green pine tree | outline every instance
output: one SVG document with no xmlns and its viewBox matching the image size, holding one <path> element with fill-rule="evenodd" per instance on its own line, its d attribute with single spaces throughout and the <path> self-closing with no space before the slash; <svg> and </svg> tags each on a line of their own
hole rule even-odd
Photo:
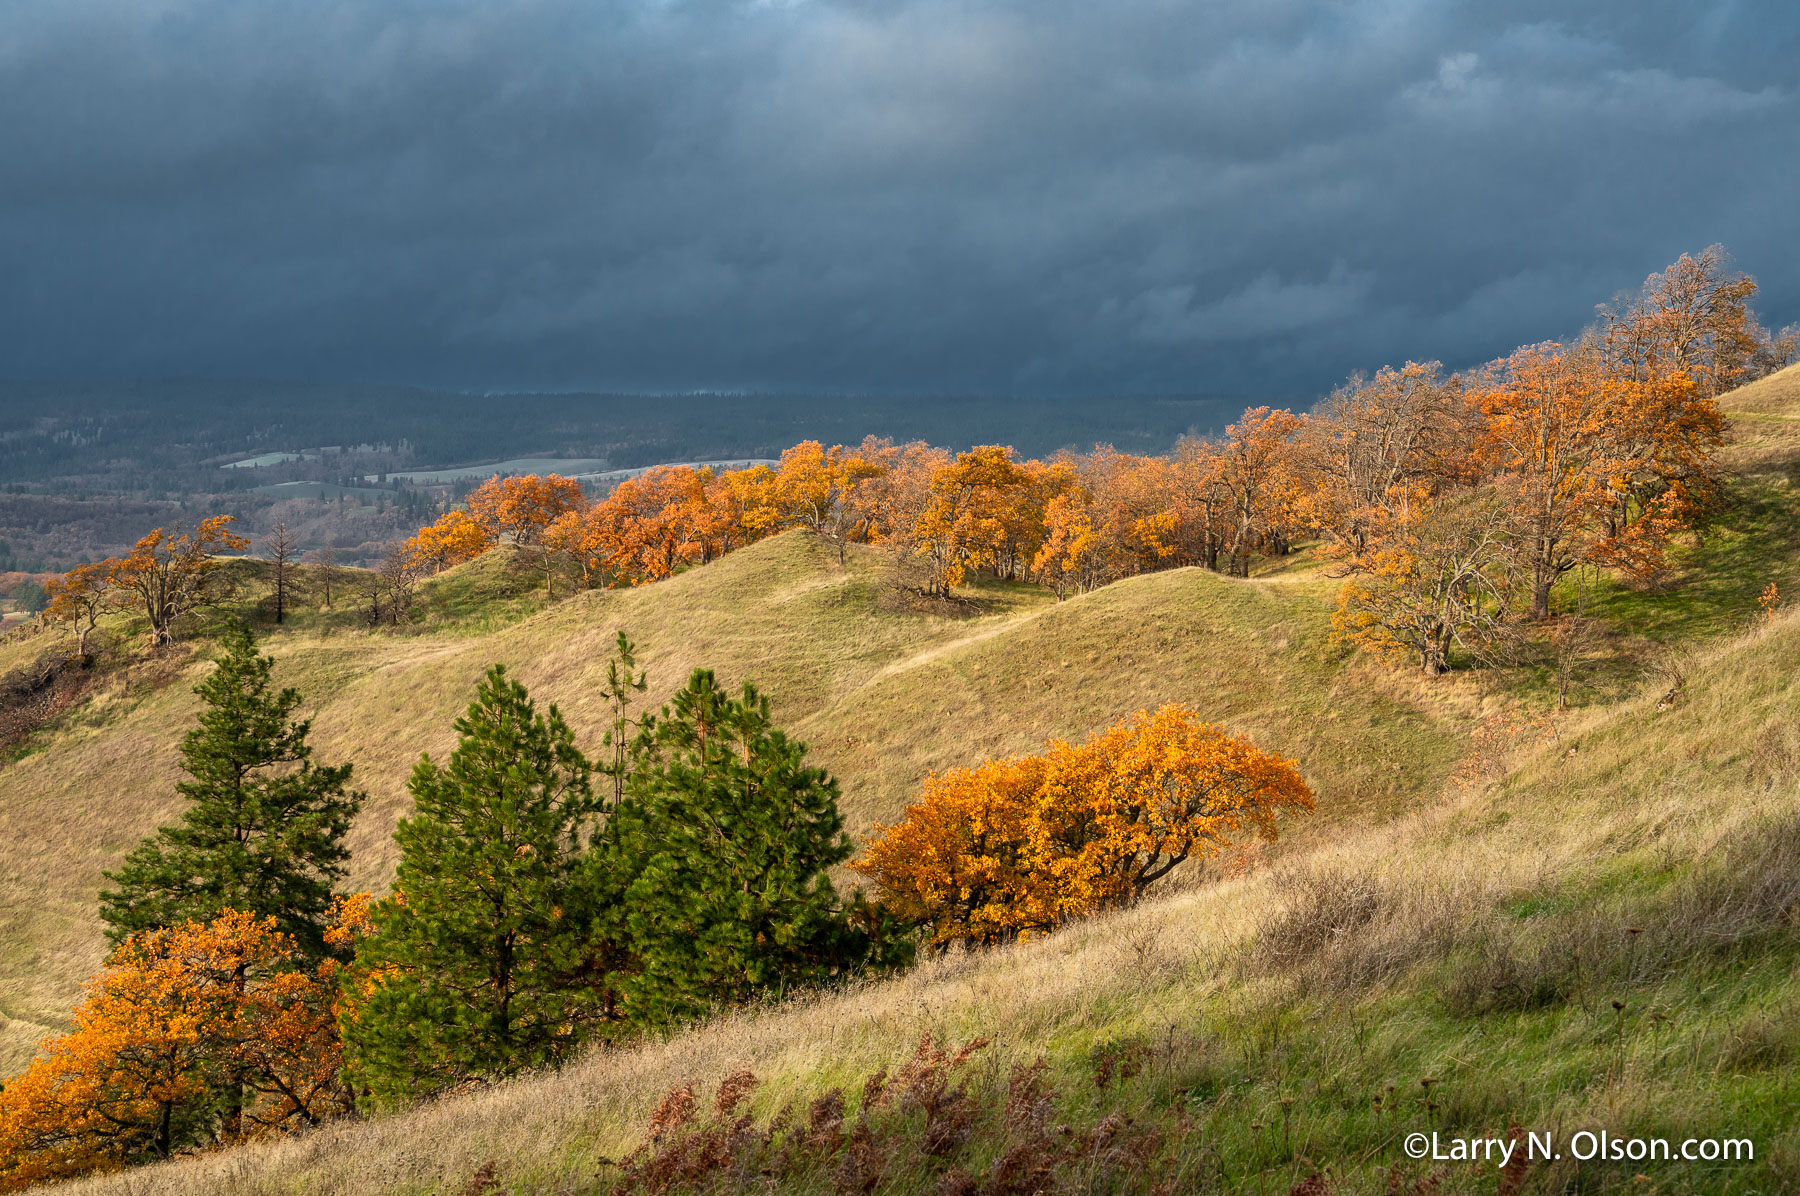
<svg viewBox="0 0 1800 1196">
<path fill-rule="evenodd" d="M 636 646 L 624 630 L 619 630 L 616 637 L 614 658 L 609 662 L 605 693 L 612 715 L 609 728 L 603 737 L 604 760 L 595 770 L 607 778 L 613 791 L 608 808 L 616 808 L 623 800 L 625 788 L 633 763 L 633 747 L 642 724 L 629 715 L 635 696 L 647 688 L 647 673 L 636 668 Z"/>
<path fill-rule="evenodd" d="M 860 904 L 846 910 L 826 872 L 852 854 L 837 805 L 837 784 L 826 772 L 806 765 L 804 748 L 771 724 L 769 701 L 747 682 L 736 698 L 720 689 L 710 671 L 698 670 L 657 719 L 645 719 L 625 802 L 613 813 L 607 839 L 623 889 L 621 936 L 633 953 L 635 974 L 622 979 L 626 1007 L 634 1021 L 663 1023 L 794 986 L 820 983 L 861 963 L 894 961 L 898 940 L 878 943 L 867 931 L 872 922 Z"/>
<path fill-rule="evenodd" d="M 381 1106 L 411 1099 L 457 1084 L 557 1062 L 586 1040 L 611 1008 L 595 966 L 589 925 L 593 903 L 580 887 L 594 878 L 583 857 L 596 809 L 589 765 L 556 707 L 539 716 L 524 689 L 497 666 L 488 673 L 467 713 L 455 723 L 461 739 L 445 767 L 422 757 L 408 785 L 417 809 L 394 833 L 401 852 L 394 895 L 376 906 L 374 931 L 359 948 L 352 984 L 366 986 L 367 999 L 344 1026 L 352 1078 L 368 1102 Z"/>
<path fill-rule="evenodd" d="M 293 717 L 302 697 L 293 689 L 271 690 L 271 658 L 258 655 L 251 631 L 241 627 L 230 634 L 217 668 L 195 689 L 207 706 L 182 745 L 183 766 L 190 778 L 176 787 L 190 803 L 178 825 L 162 828 L 132 852 L 118 871 L 105 874 L 113 887 L 101 893 L 101 914 L 115 943 L 138 931 L 212 919 L 228 908 L 272 916 L 312 959 L 327 952 L 324 936 L 327 914 L 348 853 L 341 842 L 365 795 L 346 790 L 352 766 L 321 767 L 313 763 L 307 739 L 311 722 Z"/>
</svg>

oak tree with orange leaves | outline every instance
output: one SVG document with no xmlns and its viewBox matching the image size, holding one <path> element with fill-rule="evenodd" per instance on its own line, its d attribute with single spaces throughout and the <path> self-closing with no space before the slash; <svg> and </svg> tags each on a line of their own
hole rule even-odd
<svg viewBox="0 0 1800 1196">
<path fill-rule="evenodd" d="M 827 449 L 816 441 L 805 441 L 783 452 L 776 478 L 777 512 L 783 522 L 805 527 L 837 548 L 841 565 L 844 561 L 848 545 L 868 523 L 855 501 L 858 488 L 885 473 L 885 467 L 867 453 L 836 444 Z"/>
<path fill-rule="evenodd" d="M 1074 485 L 1053 497 L 1044 509 L 1045 536 L 1032 561 L 1033 574 L 1053 588 L 1060 602 L 1071 589 L 1084 594 L 1109 580 L 1105 546 L 1093 518 L 1093 497 L 1084 486 Z"/>
<path fill-rule="evenodd" d="M 931 943 L 987 945 L 1046 932 L 1072 918 L 1129 905 L 1182 862 L 1215 854 L 1241 831 L 1273 840 L 1279 812 L 1311 809 L 1314 797 L 1294 764 L 1201 720 L 1188 708 L 1170 705 L 1129 716 L 1082 745 L 1053 740 L 1042 755 L 999 760 L 931 777 L 900 823 L 877 828 L 877 837 L 851 865 L 877 882 L 883 903 L 899 917 L 927 927 Z"/>
<path fill-rule="evenodd" d="M 48 600 L 43 617 L 50 623 L 66 626 L 77 639 L 76 656 L 85 661 L 90 657 L 90 642 L 101 618 L 114 607 L 117 595 L 114 586 L 114 562 L 105 561 L 77 566 L 59 578 L 52 579 L 47 588 Z"/>
<path fill-rule="evenodd" d="M 1367 648 L 1379 655 L 1412 658 L 1427 677 L 1436 677 L 1450 667 L 1453 646 L 1483 658 L 1506 641 L 1508 600 L 1511 592 L 1510 550 L 1517 533 L 1512 516 L 1490 491 L 1461 490 L 1414 496 L 1402 509 L 1391 511 L 1379 531 L 1350 561 L 1354 571 L 1341 590 L 1332 618 L 1334 640 Z"/>
<path fill-rule="evenodd" d="M 954 461 L 933 471 L 924 508 L 904 532 L 904 542 L 911 555 L 927 568 L 923 589 L 929 596 L 948 597 L 952 589 L 963 584 L 969 570 L 994 562 L 1006 541 L 1010 511 L 1029 479 L 1008 448 L 988 444 L 957 455 Z"/>
<path fill-rule="evenodd" d="M 181 1150 L 207 1147 L 314 1124 L 350 1110 L 350 1095 L 338 1078 L 342 1060 L 333 1013 L 338 964 L 330 959 L 312 969 L 272 919 L 228 910 L 207 923 L 189 923 L 133 937 L 117 948 L 72 1016 L 75 1029 L 42 1045 L 27 1071 L 0 1090 L 0 1191 L 167 1157 Z"/>
<path fill-rule="evenodd" d="M 1712 454 L 1722 438 L 1723 420 L 1713 401 L 1698 394 L 1684 374 L 1629 379 L 1608 370 L 1594 352 L 1549 343 L 1517 350 L 1472 388 L 1470 398 L 1480 416 L 1476 445 L 1518 525 L 1514 551 L 1529 582 L 1531 616 L 1547 619 L 1556 579 L 1585 564 L 1615 564 L 1631 575 L 1649 577 L 1660 571 L 1667 540 L 1701 514 L 1716 484 Z"/>
<path fill-rule="evenodd" d="M 467 511 L 458 509 L 447 512 L 434 522 L 421 528 L 405 542 L 402 548 L 408 567 L 416 571 L 436 573 L 479 556 L 495 543 L 495 537 Z"/>
<path fill-rule="evenodd" d="M 1439 362 L 1408 362 L 1398 369 L 1383 367 L 1372 377 L 1356 376 L 1333 392 L 1308 421 L 1302 448 L 1310 483 L 1306 504 L 1311 522 L 1327 534 L 1337 555 L 1354 558 L 1395 528 L 1404 528 L 1417 514 L 1415 508 L 1447 483 L 1468 479 L 1468 407 L 1462 398 L 1460 378 L 1444 378 Z"/>
<path fill-rule="evenodd" d="M 1251 554 L 1260 549 L 1281 547 L 1281 534 L 1288 526 L 1300 486 L 1295 469 L 1294 440 L 1304 424 L 1302 418 L 1288 411 L 1259 407 L 1247 410 L 1238 422 L 1228 427 L 1226 437 L 1218 449 L 1219 480 L 1228 497 L 1226 553 L 1231 574 L 1248 577 Z"/>
<path fill-rule="evenodd" d="M 1685 253 L 1665 270 L 1649 276 L 1637 291 L 1600 306 L 1596 340 L 1611 372 L 1636 382 L 1681 373 L 1691 378 L 1702 397 L 1711 398 L 1752 379 L 1774 346 L 1748 305 L 1759 289 L 1753 278 L 1732 268 L 1730 255 L 1717 243 L 1693 255 Z"/>
<path fill-rule="evenodd" d="M 705 511 L 707 478 L 688 466 L 660 466 L 624 481 L 589 513 L 595 549 L 611 575 L 627 584 L 638 584 L 670 577 L 687 565 L 702 560 L 706 537 L 699 516 Z"/>
<path fill-rule="evenodd" d="M 522 547 L 534 544 L 545 528 L 567 511 L 585 509 L 587 502 L 579 480 L 555 474 L 490 478 L 471 493 L 467 501 L 469 515 L 481 528 L 490 542 L 507 536 Z"/>
<path fill-rule="evenodd" d="M 215 557 L 217 553 L 247 549 L 249 540 L 229 530 L 235 517 L 224 515 L 204 519 L 193 531 L 172 534 L 159 527 L 140 539 L 128 555 L 113 563 L 112 579 L 123 603 L 141 612 L 148 621 L 150 646 L 159 647 L 173 641 L 177 622 L 195 610 L 219 600 L 227 587 Z"/>
</svg>

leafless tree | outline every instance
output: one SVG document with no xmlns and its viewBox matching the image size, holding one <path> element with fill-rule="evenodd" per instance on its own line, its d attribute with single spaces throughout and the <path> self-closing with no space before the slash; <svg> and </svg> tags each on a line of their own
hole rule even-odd
<svg viewBox="0 0 1800 1196">
<path fill-rule="evenodd" d="M 338 572 L 335 549 L 328 544 L 310 554 L 312 569 L 312 579 L 316 585 L 324 608 L 330 610 L 332 605 L 332 587 L 338 579 Z"/>
<path fill-rule="evenodd" d="M 270 575 L 275 623 L 282 624 L 288 609 L 294 602 L 301 587 L 301 581 L 296 540 L 285 521 L 279 521 L 263 541 L 264 552 L 272 567 Z"/>
<path fill-rule="evenodd" d="M 412 608 L 416 575 L 402 546 L 393 544 L 384 555 L 378 567 L 369 573 L 363 584 L 367 619 L 371 626 L 391 625 L 396 627 L 405 621 Z"/>
</svg>

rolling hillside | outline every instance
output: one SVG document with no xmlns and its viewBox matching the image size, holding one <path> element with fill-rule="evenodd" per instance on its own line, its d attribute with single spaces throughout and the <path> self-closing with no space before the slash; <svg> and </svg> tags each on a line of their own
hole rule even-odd
<svg viewBox="0 0 1800 1196">
<path fill-rule="evenodd" d="M 1683 548 L 1674 586 L 1600 595 L 1610 654 L 1589 677 L 1590 703 L 1496 751 L 1473 735 L 1512 696 L 1543 699 L 1542 679 L 1522 669 L 1509 692 L 1464 674 L 1427 685 L 1343 655 L 1326 642 L 1331 583 L 1299 563 L 1246 582 L 1188 569 L 1136 578 L 1060 604 L 1032 587 L 983 586 L 958 608 L 920 612 L 886 590 L 875 553 L 853 555 L 847 567 L 805 534 L 789 533 L 657 585 L 542 604 L 477 600 L 506 589 L 506 559 L 494 553 L 433 583 L 445 616 L 423 633 L 390 636 L 305 623 L 269 638 L 281 680 L 308 695 L 321 760 L 352 759 L 371 801 L 354 831 L 354 884 L 381 888 L 393 864 L 390 836 L 418 752 L 440 753 L 480 671 L 501 660 L 592 743 L 603 715 L 597 687 L 618 627 L 639 639 L 657 701 L 700 664 L 765 687 L 780 718 L 840 780 L 853 832 L 895 815 L 927 772 L 1094 731 L 1128 710 L 1179 700 L 1301 762 L 1321 807 L 1244 875 L 1211 872 L 1135 909 L 1006 950 L 933 958 L 899 979 L 731 1014 L 662 1040 L 600 1051 L 571 1067 L 388 1116 L 74 1186 L 92 1193 L 604 1191 L 662 1093 L 748 1067 L 764 1082 L 749 1107 L 760 1119 L 904 1063 L 926 1032 L 942 1043 L 992 1035 L 971 1087 L 1004 1098 L 1009 1066 L 1044 1059 L 1060 1116 L 1081 1127 L 1113 1113 L 1168 1136 L 1157 1166 L 1182 1190 L 1282 1193 L 1320 1173 L 1318 1192 L 1647 1192 L 1770 1193 L 1800 1188 L 1800 734 L 1800 613 L 1790 592 L 1799 573 L 1800 374 L 1791 369 L 1733 394 L 1732 504 L 1708 534 Z M 197 655 L 99 692 L 28 755 L 0 769 L 0 1073 L 23 1063 L 35 1038 L 58 1023 L 102 953 L 93 907 L 100 871 L 173 812 L 174 747 L 195 713 L 191 684 L 209 666 Z M 1407 1162 L 1398 1146 L 1407 1131 L 1506 1135 L 1510 1128 L 1751 1139 L 1755 1160 L 1736 1164 L 1582 1165 L 1567 1157 L 1499 1181 L 1489 1169 Z M 941 1163 L 916 1154 L 890 1158 L 882 1192 L 936 1192 Z M 986 1169 L 1006 1140 L 997 1120 L 979 1129 L 963 1161 Z M 1756 595 L 1774 579 L 1788 601 L 1777 618 L 1751 622 Z M 1100 1087 L 1097 1060 L 1134 1059 L 1135 1077 Z M 801 1174 L 793 1190 L 833 1191 L 831 1173 Z M 1472 784 L 1451 779 L 1471 757 L 1488 764 Z M 35 648 L 0 643 L 0 670 Z"/>
<path fill-rule="evenodd" d="M 995 1035 L 975 1082 L 1005 1089 L 1005 1065 L 1044 1057 L 1064 1096 L 1057 1114 L 1078 1121 L 1110 1110 L 1185 1131 L 1159 1165 L 1186 1190 L 1281 1192 L 1321 1171 L 1334 1192 L 1494 1192 L 1494 1166 L 1409 1164 L 1399 1149 L 1406 1131 L 1504 1135 L 1512 1123 L 1569 1136 L 1581 1129 L 1676 1140 L 1711 1135 L 1750 1138 L 1753 1163 L 1580 1165 L 1571 1157 L 1534 1166 L 1509 1191 L 1774 1193 L 1800 1186 L 1800 929 L 1800 676 L 1800 610 L 1708 650 L 1673 703 L 1652 691 L 1560 727 L 1555 739 L 1522 750 L 1505 777 L 1467 791 L 1451 787 L 1386 826 L 1347 827 L 1294 849 L 1283 866 L 1187 891 L 1014 948 L 935 960 L 892 982 L 722 1018 L 666 1041 L 599 1053 L 559 1074 L 521 1080 L 398 1115 L 75 1185 L 79 1193 L 601 1191 L 612 1161 L 644 1140 L 644 1121 L 664 1090 L 691 1082 L 710 1100 L 709 1083 L 742 1066 L 764 1079 L 752 1107 L 760 1116 L 906 1060 L 922 1032 L 948 1042 Z M 1142 1072 L 1099 1093 L 1087 1078 L 1107 1050 L 1140 1050 Z M 882 1191 L 934 1190 L 900 1160 Z M 801 1190 L 832 1191 L 826 1174 Z"/>
<path fill-rule="evenodd" d="M 1440 783 L 1460 754 L 1475 699 L 1420 696 L 1374 667 L 1347 662 L 1326 644 L 1326 588 L 1304 580 L 1238 581 L 1191 569 L 1141 577 L 1059 604 L 1034 587 L 989 587 L 955 613 L 908 613 L 884 595 L 879 554 L 855 554 L 846 568 L 806 533 L 788 533 L 652 587 L 581 594 L 522 620 L 477 633 L 480 622 L 452 621 L 436 633 L 398 636 L 301 628 L 269 636 L 279 682 L 299 688 L 315 713 L 313 744 L 321 761 L 351 760 L 370 802 L 354 830 L 352 885 L 383 888 L 394 861 L 390 832 L 409 804 L 404 782 L 421 751 L 444 754 L 478 677 L 494 661 L 511 667 L 539 701 L 557 703 L 586 743 L 597 744 L 604 716 L 599 690 L 617 628 L 639 640 L 657 701 L 704 665 L 731 681 L 749 677 L 774 696 L 777 715 L 841 781 L 852 833 L 896 815 L 928 771 L 1037 747 L 1049 736 L 1083 737 L 1133 709 L 1179 700 L 1297 760 L 1321 795 L 1322 821 L 1402 808 Z M 39 749 L 0 770 L 0 1072 L 22 1066 L 43 1029 L 57 1025 L 104 954 L 94 908 L 103 870 L 176 812 L 178 746 L 198 707 L 191 686 L 210 664 L 200 655 L 163 677 L 140 668 L 125 688 L 102 689 Z M 507 563 L 493 553 L 438 584 L 466 588 Z M 12 656 L 38 649 L 30 643 L 5 646 Z"/>
<path fill-rule="evenodd" d="M 1789 467 L 1800 454 L 1800 362 L 1723 396 L 1721 405 L 1733 421 L 1734 433 L 1726 458 L 1734 467 L 1748 472 Z"/>
</svg>

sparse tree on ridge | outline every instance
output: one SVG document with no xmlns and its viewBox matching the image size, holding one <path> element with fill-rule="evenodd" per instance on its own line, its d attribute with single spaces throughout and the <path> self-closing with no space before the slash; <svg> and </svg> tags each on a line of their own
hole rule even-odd
<svg viewBox="0 0 1800 1196">
<path fill-rule="evenodd" d="M 277 625 L 283 624 L 288 608 L 296 601 L 302 581 L 298 566 L 296 541 L 285 521 L 279 521 L 269 535 L 264 538 L 263 545 L 270 567 L 271 598 L 274 606 L 274 620 Z"/>
<path fill-rule="evenodd" d="M 61 577 L 50 581 L 45 617 L 51 623 L 65 625 L 77 638 L 76 655 L 84 661 L 90 657 L 90 642 L 100 620 L 113 606 L 117 597 L 113 584 L 113 562 L 99 562 L 75 567 Z"/>
<path fill-rule="evenodd" d="M 191 532 L 171 535 L 160 527 L 143 537 L 126 557 L 114 562 L 113 579 L 125 601 L 140 611 L 149 622 L 151 648 L 161 647 L 174 639 L 176 623 L 184 616 L 219 599 L 227 588 L 213 555 L 221 551 L 242 551 L 250 545 L 247 539 L 229 530 L 234 517 L 223 515 L 205 519 Z"/>
<path fill-rule="evenodd" d="M 332 606 L 332 590 L 338 579 L 337 552 L 329 543 L 310 553 L 311 573 L 324 609 L 330 610 Z"/>
</svg>

